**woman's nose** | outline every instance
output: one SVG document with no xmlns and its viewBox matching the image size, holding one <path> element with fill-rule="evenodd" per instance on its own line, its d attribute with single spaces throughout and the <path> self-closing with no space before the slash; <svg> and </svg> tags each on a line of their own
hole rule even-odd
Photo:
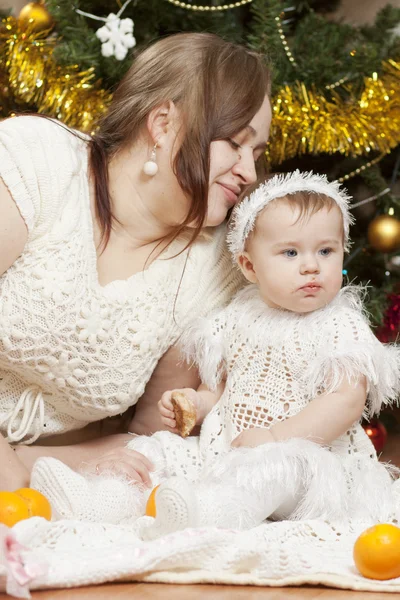
<svg viewBox="0 0 400 600">
<path fill-rule="evenodd" d="M 252 151 L 247 153 L 248 152 L 243 151 L 241 156 L 239 157 L 232 170 L 233 174 L 240 176 L 244 183 L 249 184 L 254 183 L 257 179 L 257 175 L 255 163 Z"/>
</svg>

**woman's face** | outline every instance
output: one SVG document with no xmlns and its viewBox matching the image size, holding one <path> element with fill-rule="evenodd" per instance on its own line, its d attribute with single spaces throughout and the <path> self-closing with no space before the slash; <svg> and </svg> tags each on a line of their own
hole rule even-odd
<svg viewBox="0 0 400 600">
<path fill-rule="evenodd" d="M 255 164 L 257 160 L 265 151 L 268 139 L 271 120 L 271 108 L 269 99 L 266 97 L 261 107 L 251 121 L 249 125 L 229 140 L 220 140 L 212 142 L 210 148 L 210 172 L 208 206 L 208 210 L 204 226 L 216 226 L 222 223 L 225 219 L 229 210 L 237 203 L 239 197 L 246 187 L 255 182 L 257 177 Z"/>
<path fill-rule="evenodd" d="M 208 210 L 204 226 L 217 226 L 225 220 L 228 212 L 237 202 L 239 197 L 245 188 L 256 180 L 255 162 L 265 151 L 268 138 L 271 119 L 271 106 L 267 96 L 262 105 L 247 127 L 228 140 L 220 140 L 212 142 L 210 146 L 210 170 L 208 204 Z M 154 194 L 158 202 L 152 206 L 152 212 L 160 221 L 169 226 L 175 226 L 181 224 L 185 218 L 191 201 L 183 191 L 174 172 L 173 163 L 179 147 L 179 136 L 181 132 L 181 123 L 178 112 L 174 124 L 163 137 L 161 147 L 157 152 L 157 161 L 160 173 L 149 182 L 157 187 Z M 195 226 L 195 222 L 189 226 Z"/>
</svg>

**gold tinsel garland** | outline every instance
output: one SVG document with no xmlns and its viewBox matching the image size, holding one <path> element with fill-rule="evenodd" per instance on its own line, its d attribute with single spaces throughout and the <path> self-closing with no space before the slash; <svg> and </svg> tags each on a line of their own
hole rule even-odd
<svg viewBox="0 0 400 600">
<path fill-rule="evenodd" d="M 400 65 L 392 60 L 383 64 L 383 74 L 365 78 L 363 91 L 358 95 L 356 87 L 348 84 L 342 87 L 345 93 L 345 98 L 335 90 L 324 93 L 299 82 L 294 85 L 282 87 L 272 100 L 274 116 L 268 153 L 270 161 L 276 165 L 287 159 L 303 154 L 339 153 L 349 156 L 365 156 L 378 152 L 383 156 L 400 142 Z M 37 111 L 54 117 L 82 131 L 91 131 L 93 124 L 104 111 L 111 99 L 111 94 L 94 81 L 94 70 L 79 71 L 78 65 L 64 67 L 57 65 L 53 53 L 57 38 L 45 37 L 45 33 L 29 33 L 20 30 L 15 19 L 10 17 L 4 20 L 0 36 L 0 76 L 3 83 L 7 78 L 9 90 L 16 104 L 24 108 L 34 105 Z M 0 103 L 6 104 L 6 86 L 0 87 Z"/>
<path fill-rule="evenodd" d="M 313 88 L 309 89 L 302 83 L 283 87 L 273 99 L 273 118 L 271 131 L 270 160 L 275 164 L 302 154 L 340 153 L 347 156 L 367 156 L 372 152 L 387 153 L 400 142 L 400 64 L 390 60 L 383 64 L 383 73 L 380 77 L 375 73 L 370 77 L 364 79 L 364 86 L 361 95 L 357 96 L 355 85 L 346 85 L 342 88 L 346 93 L 346 99 L 333 90 L 326 95 Z"/>
<path fill-rule="evenodd" d="M 9 16 L 4 20 L 0 32 L 0 64 L 8 79 L 8 93 L 12 93 L 14 102 L 23 108 L 35 105 L 37 112 L 52 116 L 70 126 L 85 131 L 90 131 L 94 122 L 105 109 L 111 98 L 111 94 L 94 81 L 94 69 L 80 71 L 78 65 L 64 67 L 57 65 L 53 54 L 56 38 L 46 38 L 44 33 L 25 32 L 20 30 L 15 19 Z M 5 94 L 4 86 L 0 93 Z"/>
</svg>

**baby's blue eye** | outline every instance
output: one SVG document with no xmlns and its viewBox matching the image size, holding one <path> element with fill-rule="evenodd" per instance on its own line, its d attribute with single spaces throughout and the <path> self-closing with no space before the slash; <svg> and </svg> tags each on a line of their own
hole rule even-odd
<svg viewBox="0 0 400 600">
<path fill-rule="evenodd" d="M 292 258 L 297 256 L 297 251 L 293 249 L 288 249 L 290 250 L 286 250 L 282 253 L 286 256 Z"/>
<path fill-rule="evenodd" d="M 329 256 L 332 252 L 332 248 L 324 248 L 320 250 L 321 255 L 324 256 Z"/>
</svg>

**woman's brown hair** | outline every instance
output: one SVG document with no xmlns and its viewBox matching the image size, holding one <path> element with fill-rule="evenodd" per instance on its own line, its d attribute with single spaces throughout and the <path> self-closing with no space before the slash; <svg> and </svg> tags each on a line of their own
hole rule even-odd
<svg viewBox="0 0 400 600">
<path fill-rule="evenodd" d="M 116 90 L 109 110 L 100 120 L 98 130 L 90 141 L 90 166 L 94 176 L 96 213 L 101 228 L 103 248 L 107 245 L 114 221 L 108 182 L 108 161 L 123 148 L 138 139 L 149 113 L 164 102 L 173 101 L 182 116 L 183 140 L 174 160 L 174 172 L 184 193 L 193 200 L 185 220 L 176 230 L 174 238 L 190 223 L 195 223 L 189 244 L 195 240 L 203 225 L 207 211 L 210 153 L 210 145 L 213 140 L 226 139 L 238 133 L 249 123 L 261 106 L 265 97 L 270 92 L 270 71 L 262 57 L 242 46 L 228 42 L 213 34 L 203 33 L 185 33 L 167 37 L 158 41 L 139 54 Z"/>
</svg>

